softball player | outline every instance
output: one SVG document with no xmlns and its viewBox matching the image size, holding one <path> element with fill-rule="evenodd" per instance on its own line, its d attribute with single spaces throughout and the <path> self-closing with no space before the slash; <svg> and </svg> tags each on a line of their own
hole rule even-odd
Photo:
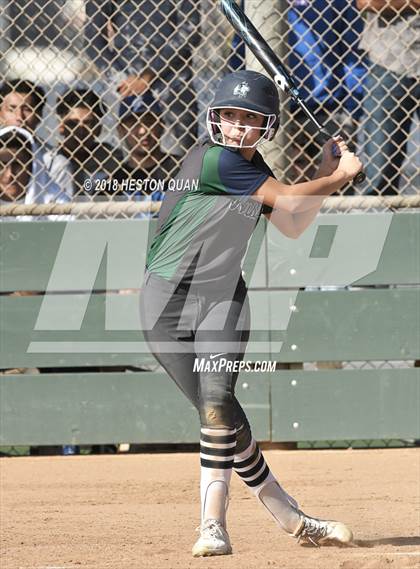
<svg viewBox="0 0 420 569">
<path fill-rule="evenodd" d="M 225 76 L 220 83 L 207 114 L 207 124 L 210 140 L 193 148 L 184 161 L 174 190 L 167 193 L 160 212 L 157 231 L 148 253 L 146 274 L 141 296 L 141 315 L 144 334 L 152 353 L 199 412 L 201 426 L 200 449 L 201 473 L 201 517 L 200 536 L 193 548 L 193 556 L 221 555 L 232 553 L 226 526 L 226 510 L 232 469 L 236 472 L 283 529 L 293 536 L 316 545 L 327 543 L 346 544 L 352 540 L 352 533 L 343 523 L 319 520 L 303 513 L 296 502 L 276 481 L 252 435 L 246 416 L 234 394 L 237 377 L 235 366 L 243 357 L 250 330 L 249 306 L 246 286 L 241 275 L 241 262 L 253 231 L 261 215 L 265 215 L 287 236 L 296 237 L 308 226 L 318 212 L 324 198 L 349 182 L 361 168 L 360 162 L 341 140 L 326 142 L 317 179 L 289 186 L 277 181 L 256 148 L 258 144 L 273 138 L 279 126 L 279 100 L 276 85 L 261 73 L 243 70 Z M 341 157 L 333 155 L 334 144 L 340 149 Z M 206 362 L 198 370 L 195 361 Z"/>
</svg>

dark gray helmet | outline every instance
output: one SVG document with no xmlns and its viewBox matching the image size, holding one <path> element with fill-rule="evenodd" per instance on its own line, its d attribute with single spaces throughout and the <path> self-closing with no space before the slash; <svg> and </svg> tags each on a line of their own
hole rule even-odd
<svg viewBox="0 0 420 569">
<path fill-rule="evenodd" d="M 218 109 L 230 107 L 250 110 L 267 116 L 267 127 L 266 131 L 261 138 L 271 140 L 275 135 L 279 127 L 279 106 L 280 104 L 278 90 L 274 82 L 263 74 L 250 70 L 241 70 L 230 74 L 222 78 L 217 87 L 214 98 L 209 107 L 207 115 L 207 125 L 210 135 L 213 139 L 218 136 L 217 129 L 217 118 L 213 111 Z"/>
</svg>

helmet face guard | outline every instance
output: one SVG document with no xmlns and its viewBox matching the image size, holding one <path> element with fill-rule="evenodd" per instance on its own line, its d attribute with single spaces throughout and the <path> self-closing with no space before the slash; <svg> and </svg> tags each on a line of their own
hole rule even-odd
<svg viewBox="0 0 420 569">
<path fill-rule="evenodd" d="M 255 148 L 260 144 L 268 140 L 272 140 L 277 130 L 276 125 L 278 118 L 276 114 L 269 114 L 256 111 L 252 109 L 240 106 L 235 107 L 230 105 L 219 107 L 212 106 L 207 109 L 206 125 L 212 142 L 218 144 L 228 147 L 239 148 Z M 265 118 L 265 124 L 260 127 L 241 125 L 236 125 L 236 129 L 243 129 L 243 134 L 238 144 L 234 144 L 226 142 L 226 136 L 222 130 L 221 123 L 220 110 L 225 108 L 232 108 L 232 109 L 248 111 L 261 116 Z M 249 145 L 245 144 L 245 139 L 250 131 L 257 131 L 262 132 L 260 136 L 253 144 Z M 236 124 L 236 122 L 232 122 L 224 118 L 223 121 L 227 123 Z"/>
<path fill-rule="evenodd" d="M 277 86 L 271 79 L 256 71 L 243 69 L 226 75 L 222 78 L 217 87 L 212 101 L 207 112 L 207 127 L 212 142 L 219 144 L 236 148 L 253 148 L 265 141 L 273 139 L 279 127 L 280 119 L 280 104 Z M 238 140 L 235 135 L 234 144 L 221 129 L 220 109 L 233 109 L 242 110 L 258 114 L 265 119 L 262 127 L 242 125 L 238 127 Z M 258 131 L 259 136 L 253 144 L 246 143 L 246 138 L 250 138 L 247 134 Z M 230 123 L 224 117 L 222 123 Z"/>
</svg>

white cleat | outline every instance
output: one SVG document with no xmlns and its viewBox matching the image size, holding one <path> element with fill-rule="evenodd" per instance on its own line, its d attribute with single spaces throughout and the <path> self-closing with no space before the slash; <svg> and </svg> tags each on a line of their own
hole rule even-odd
<svg viewBox="0 0 420 569">
<path fill-rule="evenodd" d="M 311 544 L 317 547 L 323 545 L 331 545 L 346 546 L 351 544 L 353 540 L 353 535 L 350 529 L 344 523 L 335 521 L 320 520 L 306 515 L 301 512 L 301 521 L 293 536 L 298 538 L 298 542 L 305 544 Z"/>
<path fill-rule="evenodd" d="M 192 551 L 193 557 L 224 555 L 232 553 L 232 550 L 229 537 L 226 531 L 218 520 L 211 519 L 204 521 L 200 528 L 200 536 L 199 538 L 193 547 Z"/>
</svg>

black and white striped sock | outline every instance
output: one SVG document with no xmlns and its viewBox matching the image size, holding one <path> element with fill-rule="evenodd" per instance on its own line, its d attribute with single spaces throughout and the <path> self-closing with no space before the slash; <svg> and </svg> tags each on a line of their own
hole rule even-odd
<svg viewBox="0 0 420 569">
<path fill-rule="evenodd" d="M 241 453 L 235 454 L 234 461 L 234 470 L 241 478 L 253 493 L 257 495 L 264 484 L 275 480 L 275 479 L 266 463 L 263 455 L 260 450 L 257 442 L 253 438 L 247 449 Z"/>
<path fill-rule="evenodd" d="M 209 519 L 218 519 L 225 527 L 226 523 L 225 517 L 227 506 L 228 494 L 233 464 L 236 442 L 236 429 L 216 429 L 201 427 L 200 450 L 201 478 L 200 486 L 201 492 L 201 511 L 202 521 Z"/>
<path fill-rule="evenodd" d="M 279 484 L 271 472 L 256 441 L 252 439 L 250 444 L 246 450 L 235 455 L 234 460 L 234 469 L 244 482 L 286 532 L 293 533 L 300 522 L 300 516 L 297 503 Z"/>
</svg>

